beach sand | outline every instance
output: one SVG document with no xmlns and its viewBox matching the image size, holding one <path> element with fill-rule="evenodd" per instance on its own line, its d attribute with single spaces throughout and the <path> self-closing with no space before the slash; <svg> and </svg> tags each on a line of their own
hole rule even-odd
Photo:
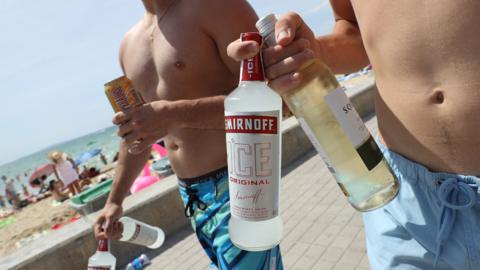
<svg viewBox="0 0 480 270">
<path fill-rule="evenodd" d="M 14 214 L 15 222 L 0 229 L 0 258 L 11 253 L 32 241 L 38 236 L 51 232 L 53 226 L 64 225 L 73 221 L 72 218 L 79 218 L 82 216 L 68 205 L 70 200 L 59 203 L 54 203 L 54 197 L 49 197 L 36 203 L 31 204 Z M 100 175 L 92 178 L 92 182 L 96 183 L 102 178 L 108 178 L 113 176 L 115 164 L 110 164 L 102 168 Z"/>
<path fill-rule="evenodd" d="M 6 226 L 0 230 L 0 257 L 9 254 L 18 248 L 17 244 L 20 240 L 34 236 L 34 234 L 48 233 L 55 224 L 63 224 L 73 217 L 78 216 L 77 212 L 68 207 L 68 200 L 56 206 L 52 206 L 54 201 L 53 197 L 49 197 L 34 204 L 31 204 L 13 215 L 15 222 Z"/>
</svg>

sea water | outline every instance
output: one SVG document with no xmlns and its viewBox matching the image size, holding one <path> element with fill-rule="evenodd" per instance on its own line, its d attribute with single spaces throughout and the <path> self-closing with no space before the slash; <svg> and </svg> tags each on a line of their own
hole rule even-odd
<svg viewBox="0 0 480 270">
<path fill-rule="evenodd" d="M 103 155 L 107 158 L 108 162 L 112 162 L 114 156 L 119 149 L 120 139 L 117 135 L 117 128 L 114 126 L 99 130 L 95 132 L 64 142 L 49 146 L 41 150 L 6 164 L 0 165 L 0 176 L 5 175 L 10 179 L 14 179 L 14 186 L 19 194 L 23 194 L 21 184 L 26 185 L 29 191 L 34 194 L 38 193 L 38 189 L 30 187 L 28 183 L 28 178 L 34 170 L 36 168 L 49 162 L 47 156 L 50 151 L 57 150 L 64 152 L 74 160 L 81 152 L 96 148 L 101 148 Z M 88 167 L 95 167 L 100 170 L 104 165 L 100 159 L 100 156 L 96 156 L 80 165 L 79 169 L 81 173 L 84 164 Z M 5 196 L 5 184 L 0 180 L 0 195 Z M 47 180 L 47 182 L 55 177 L 52 173 Z M 15 178 L 20 175 L 20 182 Z M 25 172 L 27 175 L 25 178 Z"/>
</svg>

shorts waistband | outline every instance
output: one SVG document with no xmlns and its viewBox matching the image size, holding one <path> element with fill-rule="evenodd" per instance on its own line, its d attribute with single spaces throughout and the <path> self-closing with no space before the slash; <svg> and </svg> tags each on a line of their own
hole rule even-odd
<svg viewBox="0 0 480 270">
<path fill-rule="evenodd" d="M 411 181 L 421 181 L 431 188 L 436 188 L 443 181 L 450 178 L 454 178 L 464 182 L 470 185 L 474 185 L 478 188 L 480 185 L 480 178 L 476 176 L 463 175 L 459 174 L 443 172 L 433 172 L 423 165 L 413 161 L 389 149 L 377 138 L 377 143 L 382 151 L 385 158 L 395 173 L 405 177 Z"/>
<path fill-rule="evenodd" d="M 200 176 L 192 178 L 178 178 L 178 182 L 180 186 L 185 187 L 206 182 L 213 180 L 219 180 L 223 178 L 224 176 L 228 175 L 228 166 L 227 168 L 226 166 L 219 169 L 210 172 Z"/>
</svg>

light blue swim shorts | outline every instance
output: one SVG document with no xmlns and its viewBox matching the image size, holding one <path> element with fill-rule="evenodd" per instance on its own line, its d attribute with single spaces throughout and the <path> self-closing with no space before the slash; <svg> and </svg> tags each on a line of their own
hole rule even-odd
<svg viewBox="0 0 480 270">
<path fill-rule="evenodd" d="M 415 269 L 422 270 L 436 269 L 441 270 L 480 270 L 480 177 L 468 176 L 445 173 L 435 173 L 430 171 L 425 167 L 406 158 L 388 149 L 383 145 L 378 143 L 401 184 L 398 196 L 386 206 L 363 215 L 366 234 L 368 256 L 372 270 L 396 269 L 405 270 Z"/>
</svg>

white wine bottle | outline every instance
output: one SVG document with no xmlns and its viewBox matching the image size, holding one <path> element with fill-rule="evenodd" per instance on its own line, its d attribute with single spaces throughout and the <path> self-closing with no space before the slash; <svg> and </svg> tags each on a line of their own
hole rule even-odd
<svg viewBox="0 0 480 270">
<path fill-rule="evenodd" d="M 282 113 L 282 101 L 280 96 L 267 86 L 264 79 L 263 68 L 260 53 L 254 57 L 243 61 L 239 86 L 225 99 L 225 123 L 228 163 L 230 204 L 231 218 L 229 222 L 229 233 L 232 243 L 241 249 L 251 251 L 268 250 L 278 245 L 282 237 L 283 224 L 279 214 L 279 195 L 281 140 L 281 130 L 280 125 Z M 257 33 L 242 33 L 241 40 L 254 40 L 261 43 L 261 36 Z"/>
<path fill-rule="evenodd" d="M 302 70 L 303 80 L 300 86 L 286 93 L 282 97 L 299 122 L 308 137 L 335 178 L 338 184 L 352 206 L 359 211 L 370 211 L 383 206 L 392 200 L 397 195 L 400 184 L 392 172 L 381 151 L 347 96 L 344 89 L 338 82 L 329 68 L 319 60 L 315 59 Z M 271 14 L 257 21 L 256 26 L 268 46 L 276 46 L 275 35 L 275 27 L 276 19 L 275 15 Z"/>
</svg>

